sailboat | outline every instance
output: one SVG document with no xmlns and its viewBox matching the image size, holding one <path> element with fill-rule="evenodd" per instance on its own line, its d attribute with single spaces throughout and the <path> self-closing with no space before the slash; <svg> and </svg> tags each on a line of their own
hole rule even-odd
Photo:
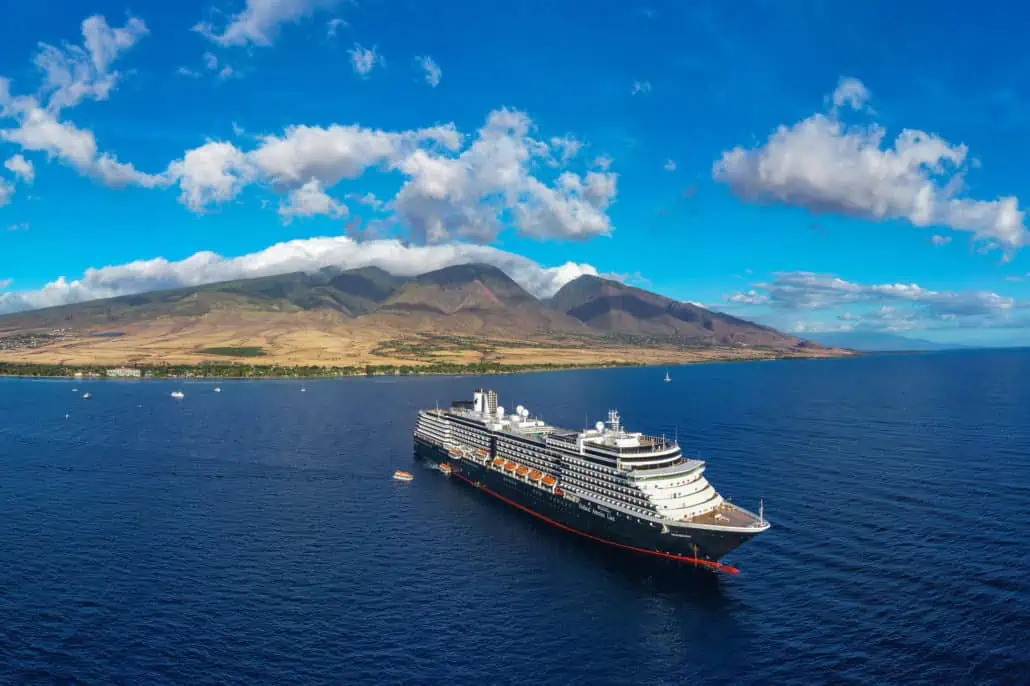
<svg viewBox="0 0 1030 686">
<path fill-rule="evenodd" d="M 668 372 L 666 372 L 664 380 L 666 382 L 671 382 L 671 379 Z"/>
</svg>

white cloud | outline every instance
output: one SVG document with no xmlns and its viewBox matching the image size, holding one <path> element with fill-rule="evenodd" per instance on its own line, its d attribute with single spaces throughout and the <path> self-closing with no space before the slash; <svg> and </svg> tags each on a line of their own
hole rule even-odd
<svg viewBox="0 0 1030 686">
<path fill-rule="evenodd" d="M 353 48 L 348 51 L 353 69 L 358 74 L 364 77 L 368 75 L 377 65 L 381 66 L 385 66 L 385 60 L 381 56 L 377 54 L 375 45 L 371 48 L 365 48 L 356 42 Z"/>
<path fill-rule="evenodd" d="M 5 161 L 4 166 L 18 178 L 25 183 L 30 184 L 34 181 L 35 175 L 35 171 L 33 163 L 20 154 L 16 154 Z"/>
<path fill-rule="evenodd" d="M 347 126 L 333 125 L 326 128 L 306 126 L 294 126 L 287 128 L 283 136 L 263 136 L 259 147 L 248 154 L 251 161 L 272 183 L 281 186 L 294 187 L 316 177 L 327 188 L 344 179 L 355 179 L 371 167 L 400 160 L 421 144 L 429 142 L 441 145 L 448 149 L 457 149 L 461 143 L 461 136 L 452 124 L 396 133 L 353 125 Z"/>
<path fill-rule="evenodd" d="M 7 278 L 3 279 L 0 279 L 0 290 L 8 288 L 13 282 L 13 278 Z"/>
<path fill-rule="evenodd" d="M 316 179 L 312 179 L 289 193 L 285 202 L 280 205 L 279 213 L 288 224 L 294 217 L 310 217 L 318 215 L 323 215 L 335 218 L 341 218 L 347 216 L 348 208 L 325 193 L 320 182 Z"/>
<path fill-rule="evenodd" d="M 472 144 L 455 158 L 418 149 L 395 166 L 409 178 L 393 201 L 393 206 L 421 240 L 436 242 L 459 236 L 481 241 L 493 240 L 502 229 L 509 215 L 521 233 L 538 237 L 582 239 L 609 233 L 612 225 L 605 211 L 615 195 L 616 175 L 610 172 L 590 172 L 584 177 L 569 172 L 563 173 L 553 185 L 547 185 L 531 174 L 531 165 L 534 159 L 547 159 L 551 152 L 548 144 L 530 137 L 532 122 L 525 114 L 511 110 L 497 110 L 491 114 Z"/>
<path fill-rule="evenodd" d="M 327 23 L 327 33 L 328 37 L 333 38 L 337 35 L 339 28 L 346 26 L 347 22 L 339 17 L 330 19 Z"/>
<path fill-rule="evenodd" d="M 19 223 L 13 224 L 7 227 L 7 230 L 12 232 L 29 231 L 30 225 L 26 222 Z"/>
<path fill-rule="evenodd" d="M 101 16 L 92 16 L 82 23 L 84 46 L 66 45 L 60 48 L 41 43 L 34 62 L 44 72 L 40 92 L 45 100 L 45 105 L 33 96 L 12 96 L 8 79 L 0 77 L 0 119 L 14 119 L 16 127 L 0 129 L 0 140 L 20 145 L 23 150 L 43 152 L 74 168 L 82 174 L 112 186 L 136 185 L 151 188 L 165 185 L 164 177 L 140 172 L 130 164 L 119 162 L 111 153 L 100 153 L 93 134 L 59 118 L 61 110 L 75 105 L 86 99 L 102 100 L 107 98 L 119 77 L 119 73 L 109 69 L 119 55 L 148 33 L 144 24 L 139 18 L 130 18 L 123 28 L 111 28 Z"/>
<path fill-rule="evenodd" d="M 198 78 L 202 75 L 199 72 L 185 66 L 181 66 L 176 69 L 176 74 L 190 78 Z"/>
<path fill-rule="evenodd" d="M 672 172 L 677 169 L 677 165 L 675 161 L 671 159 L 668 159 L 662 168 L 666 171 Z"/>
<path fill-rule="evenodd" d="M 373 168 L 401 173 L 406 180 L 390 205 L 419 241 L 440 242 L 462 237 L 489 242 L 506 226 L 512 225 L 524 234 L 537 237 L 583 239 L 610 233 L 612 226 L 606 211 L 616 195 L 617 174 L 607 171 L 590 171 L 583 175 L 567 171 L 549 184 L 534 176 L 534 164 L 568 156 L 571 138 L 553 139 L 553 145 L 531 136 L 532 122 L 525 114 L 508 109 L 493 111 L 470 145 L 462 151 L 464 138 L 452 124 L 398 132 L 337 125 L 326 127 L 292 126 L 280 136 L 262 135 L 256 148 L 246 152 L 229 143 L 209 143 L 191 152 L 170 167 L 166 177 L 181 180 L 183 202 L 196 211 L 231 200 L 249 183 L 262 183 L 279 195 L 290 193 L 315 180 L 323 193 L 345 180 L 357 179 Z"/>
<path fill-rule="evenodd" d="M 76 105 L 84 99 L 105 100 L 118 81 L 120 73 L 109 69 L 121 53 L 134 45 L 149 32 L 143 21 L 132 16 L 123 28 L 110 28 L 103 16 L 92 16 L 82 22 L 83 46 L 65 45 L 59 48 L 42 42 L 33 62 L 44 74 L 41 92 L 48 97 L 47 108 L 54 112 Z"/>
<path fill-rule="evenodd" d="M 939 291 L 923 288 L 916 284 L 861 284 L 847 281 L 833 275 L 808 272 L 784 272 L 775 274 L 773 281 L 755 284 L 751 290 L 735 294 L 726 299 L 731 303 L 743 306 L 763 306 L 782 313 L 811 312 L 831 312 L 847 306 L 849 311 L 838 315 L 834 323 L 819 318 L 795 323 L 792 328 L 794 332 L 863 329 L 890 330 L 1030 326 L 1030 318 L 1024 312 L 1030 308 L 1030 301 L 1021 301 L 989 291 Z M 851 309 L 862 305 L 869 309 L 857 312 Z"/>
<path fill-rule="evenodd" d="M 18 116 L 20 122 L 17 128 L 0 130 L 0 140 L 18 144 L 25 150 L 43 152 L 74 168 L 82 174 L 96 179 L 104 184 L 117 187 L 133 185 L 149 188 L 159 187 L 167 184 L 163 176 L 144 173 L 137 170 L 130 164 L 120 162 L 109 153 L 99 153 L 94 136 L 90 131 L 78 129 L 74 124 L 58 121 L 54 114 L 40 107 L 30 98 L 20 98 Z"/>
<path fill-rule="evenodd" d="M 652 88 L 650 81 L 640 81 L 638 80 L 633 83 L 631 91 L 631 95 L 643 94 L 647 94 L 651 92 Z"/>
<path fill-rule="evenodd" d="M 7 205 L 11 200 L 15 192 L 15 188 L 14 185 L 2 178 L 0 178 L 0 207 Z"/>
<path fill-rule="evenodd" d="M 434 88 L 438 86 L 442 77 L 442 71 L 438 64 L 428 55 L 423 57 L 417 57 L 416 61 L 425 73 L 425 79 L 428 84 Z"/>
<path fill-rule="evenodd" d="M 385 203 L 378 198 L 374 193 L 368 192 L 364 194 L 348 193 L 345 197 L 349 200 L 351 200 L 377 211 L 384 209 Z"/>
<path fill-rule="evenodd" d="M 454 243 L 430 246 L 410 246 L 396 240 L 379 240 L 359 242 L 345 236 L 297 240 L 276 244 L 262 251 L 234 258 L 225 258 L 211 252 L 201 252 L 183 260 L 174 262 L 159 258 L 88 270 L 79 278 L 70 280 L 63 276 L 34 291 L 18 291 L 0 294 L 0 314 L 151 291 L 302 271 L 312 271 L 326 267 L 353 268 L 376 266 L 398 275 L 411 276 L 453 265 L 477 262 L 495 265 L 532 293 L 543 298 L 552 295 L 564 284 L 584 274 L 597 275 L 597 270 L 589 265 L 569 262 L 555 267 L 544 267 L 526 257 L 487 246 Z"/>
<path fill-rule="evenodd" d="M 831 100 L 834 110 L 838 110 L 846 105 L 851 108 L 856 110 L 860 110 L 866 107 L 867 103 L 870 98 L 870 94 L 866 86 L 860 80 L 850 77 L 841 77 L 835 90 L 831 97 Z"/>
<path fill-rule="evenodd" d="M 181 190 L 180 201 L 195 212 L 203 212 L 208 206 L 233 200 L 257 173 L 244 153 L 230 143 L 211 141 L 187 152 L 182 159 L 172 163 L 167 172 L 168 177 L 178 181 Z"/>
<path fill-rule="evenodd" d="M 314 14 L 318 11 L 329 9 L 338 4 L 338 0 L 246 0 L 246 5 L 243 10 L 229 18 L 220 33 L 211 22 L 199 22 L 193 29 L 213 41 L 223 46 L 246 46 L 250 45 L 271 46 L 277 36 L 280 26 L 287 23 L 295 23 Z"/>
<path fill-rule="evenodd" d="M 609 156 L 604 154 L 597 156 L 593 161 L 591 165 L 603 171 L 608 171 L 613 163 L 613 159 Z"/>
<path fill-rule="evenodd" d="M 949 236 L 945 236 L 936 234 L 931 237 L 931 243 L 935 246 L 940 247 L 946 245 L 952 241 L 952 238 Z"/>
<path fill-rule="evenodd" d="M 904 129 L 891 146 L 884 148 L 885 129 L 878 125 L 848 127 L 833 114 L 817 114 L 790 126 L 780 126 L 760 148 L 748 149 L 739 146 L 728 151 L 713 166 L 713 178 L 728 184 L 737 195 L 748 201 L 801 206 L 816 212 L 835 212 L 873 220 L 904 220 L 915 226 L 941 226 L 972 233 L 975 239 L 1010 250 L 1023 246 L 1029 239 L 1017 198 L 1010 196 L 985 201 L 961 197 L 967 148 L 923 131 Z M 853 106 L 864 104 L 867 93 L 860 83 L 848 81 L 847 87 L 839 87 L 833 101 Z"/>
<path fill-rule="evenodd" d="M 583 143 L 569 134 L 561 137 L 553 137 L 549 140 L 551 148 L 556 152 L 556 164 L 561 165 L 565 165 L 575 158 L 583 147 Z"/>
</svg>

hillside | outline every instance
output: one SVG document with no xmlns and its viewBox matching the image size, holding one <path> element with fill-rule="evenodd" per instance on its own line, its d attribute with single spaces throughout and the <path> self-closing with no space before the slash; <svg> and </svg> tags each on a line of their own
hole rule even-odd
<svg viewBox="0 0 1030 686">
<path fill-rule="evenodd" d="M 588 364 L 604 361 L 669 364 L 710 359 L 747 359 L 788 356 L 823 356 L 840 354 L 759 325 L 598 277 L 582 277 L 566 285 L 549 302 L 537 299 L 497 267 L 466 263 L 411 277 L 398 277 L 376 268 L 345 270 L 332 268 L 111 298 L 0 317 L 0 360 L 65 364 L 198 363 L 260 357 L 262 363 L 318 365 L 468 363 L 529 364 Z"/>
<path fill-rule="evenodd" d="M 543 332 L 555 332 L 589 334 L 589 329 L 576 320 L 550 307 L 530 294 L 498 268 L 481 264 L 468 264 L 445 268 L 413 278 L 397 289 L 375 312 L 379 320 L 392 315 L 426 327 L 453 332 L 490 332 L 517 335 L 533 335 Z"/>
<path fill-rule="evenodd" d="M 551 300 L 552 307 L 577 319 L 596 331 L 609 334 L 642 336 L 669 340 L 691 345 L 739 345 L 787 348 L 807 344 L 798 338 L 784 334 L 773 329 L 688 303 L 676 301 L 661 295 L 615 281 L 593 276 L 584 275 L 565 285 Z"/>
</svg>

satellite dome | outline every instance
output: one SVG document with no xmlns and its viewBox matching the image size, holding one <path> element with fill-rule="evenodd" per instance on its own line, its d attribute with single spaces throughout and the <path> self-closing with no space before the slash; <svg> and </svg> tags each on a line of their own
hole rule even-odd
<svg viewBox="0 0 1030 686">
<path fill-rule="evenodd" d="M 603 432 L 604 427 L 604 423 L 602 421 L 598 421 L 595 425 L 595 429 L 599 432 Z"/>
</svg>

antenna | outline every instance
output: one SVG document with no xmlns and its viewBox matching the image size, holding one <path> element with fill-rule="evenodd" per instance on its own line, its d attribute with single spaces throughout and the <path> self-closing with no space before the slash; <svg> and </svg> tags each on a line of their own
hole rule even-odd
<svg viewBox="0 0 1030 686">
<path fill-rule="evenodd" d="M 764 514 L 764 499 L 760 499 L 760 508 L 759 515 L 760 525 L 765 525 Z"/>
</svg>

